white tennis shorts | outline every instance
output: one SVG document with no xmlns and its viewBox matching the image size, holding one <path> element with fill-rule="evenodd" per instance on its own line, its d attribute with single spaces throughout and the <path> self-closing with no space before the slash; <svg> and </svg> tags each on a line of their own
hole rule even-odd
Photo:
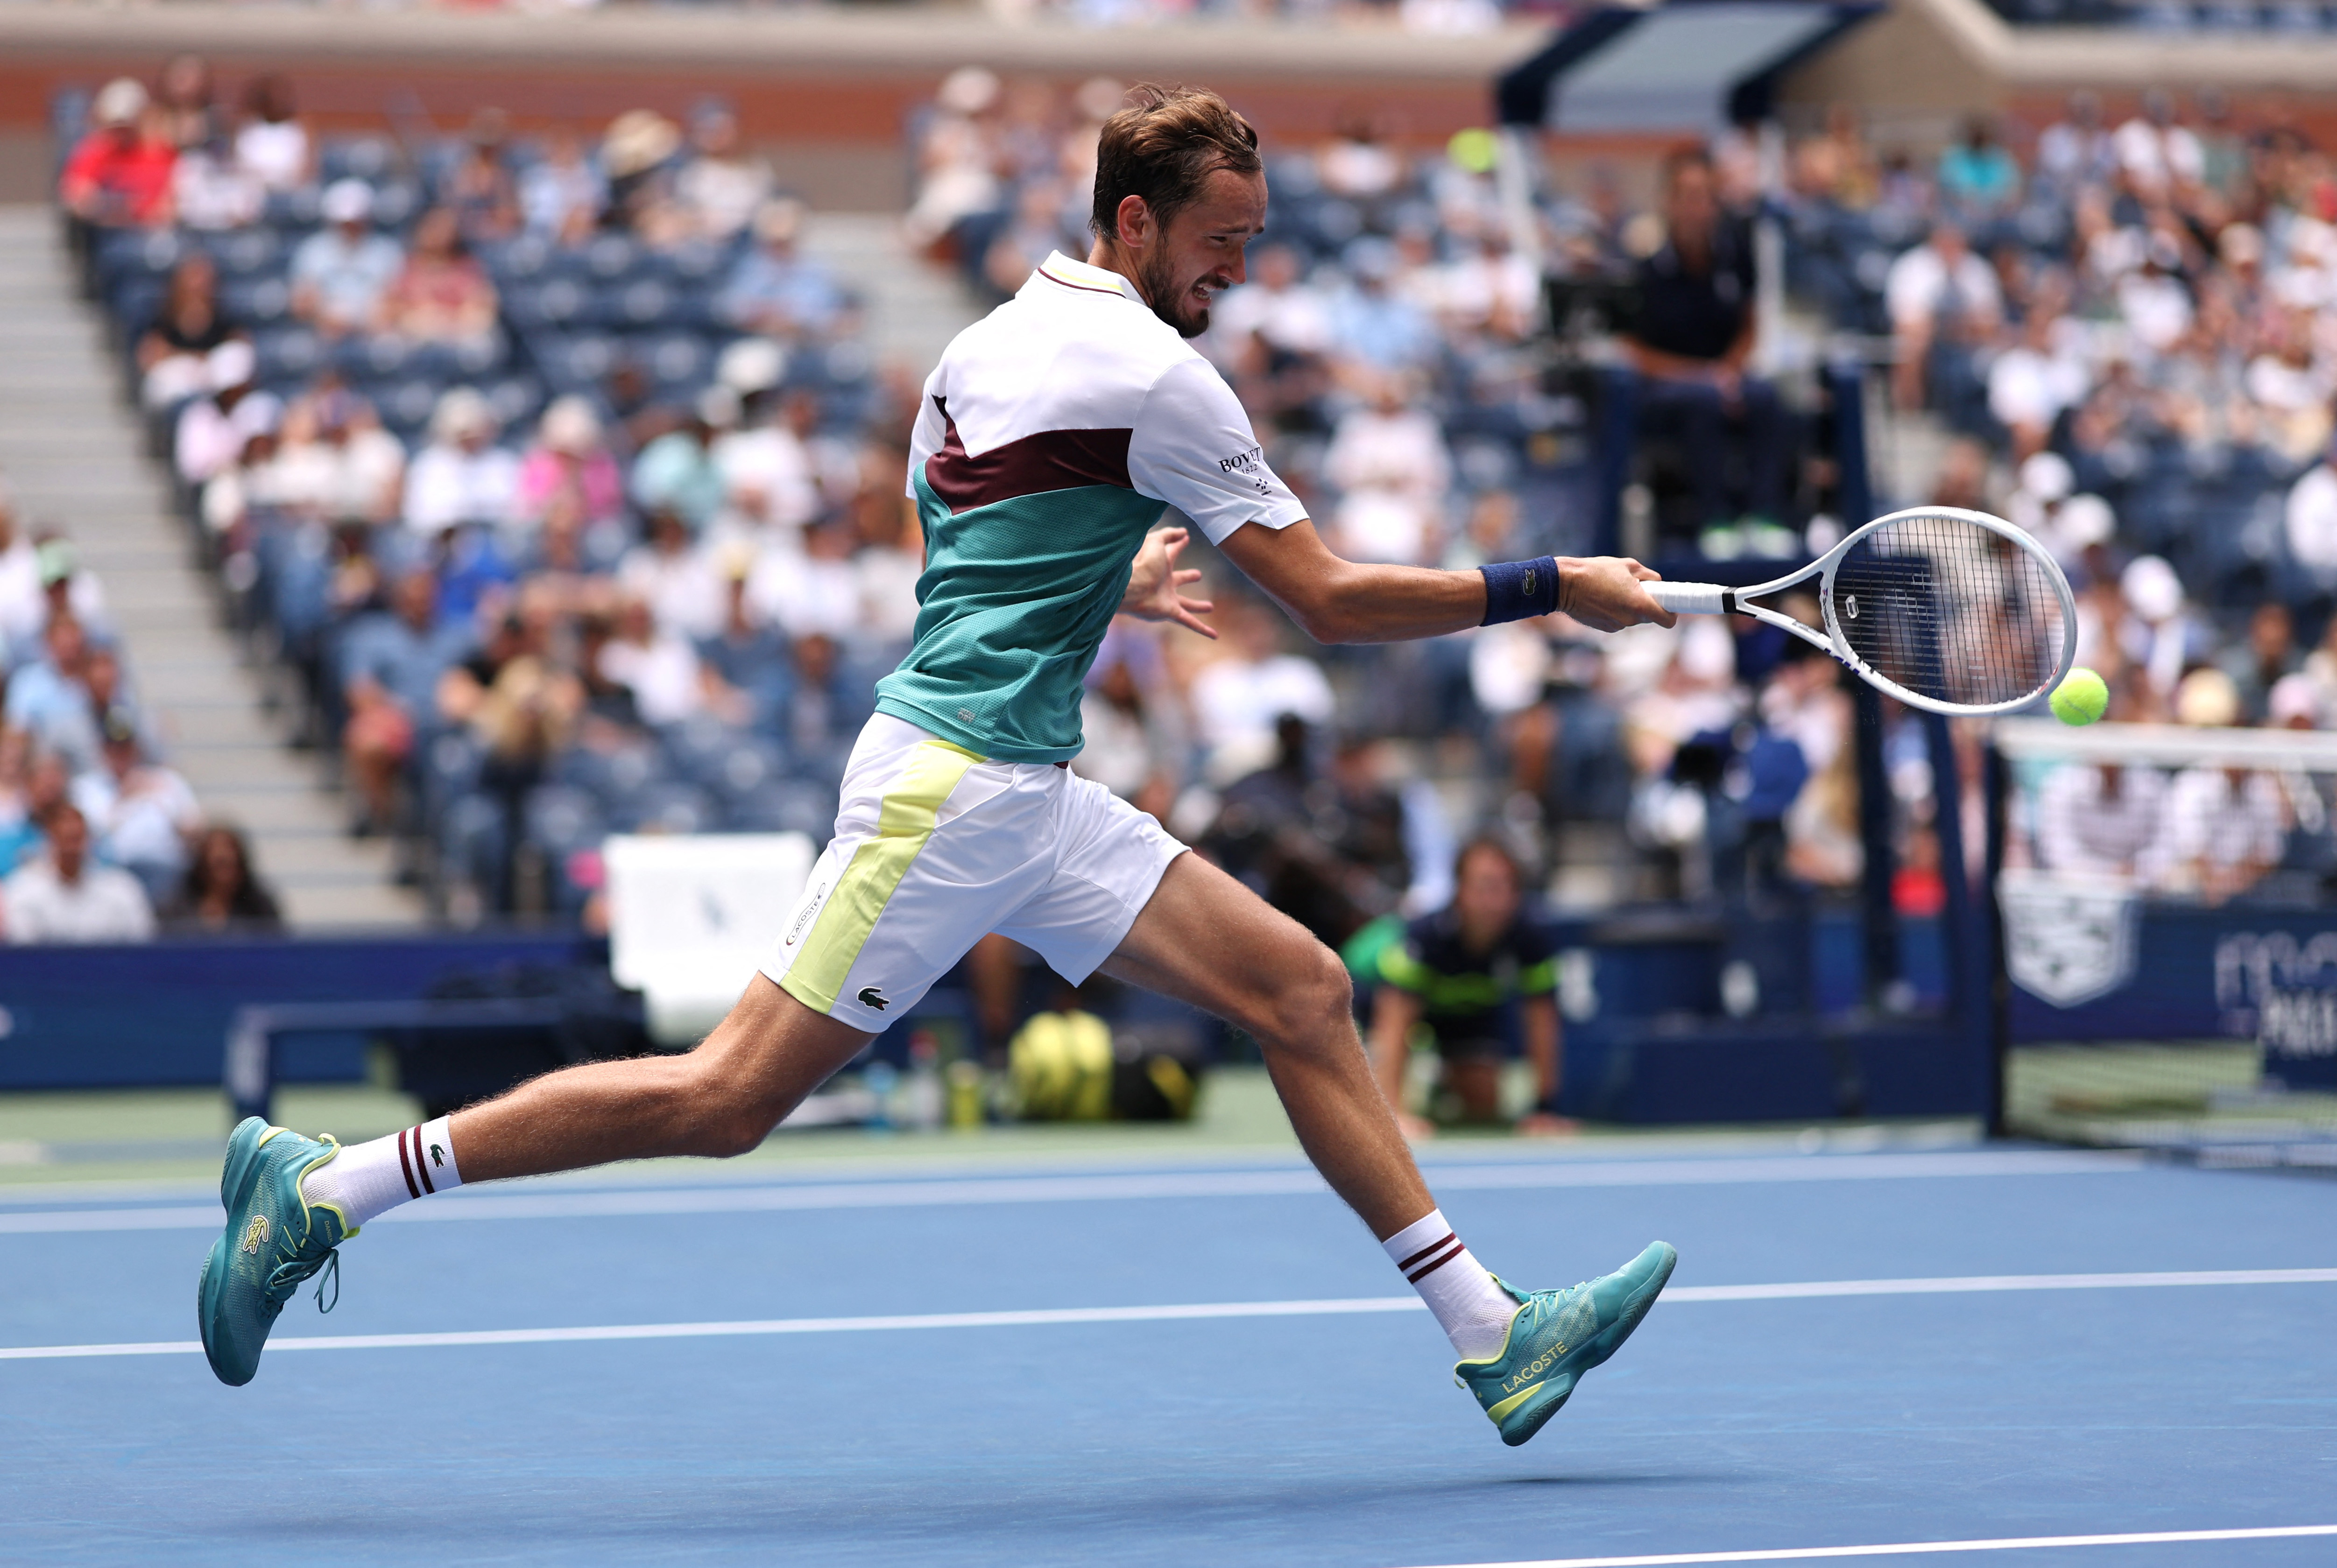
<svg viewBox="0 0 2337 1568">
<path fill-rule="evenodd" d="M 1183 844 L 1103 786 L 1056 765 L 993 761 L 881 713 L 865 726 L 846 767 L 835 835 L 778 935 L 761 971 L 806 1006 L 863 1030 L 880 1031 L 909 1008 L 984 935 L 995 931 L 1034 949 L 1065 979 L 1081 982 L 1119 946 Z"/>
</svg>

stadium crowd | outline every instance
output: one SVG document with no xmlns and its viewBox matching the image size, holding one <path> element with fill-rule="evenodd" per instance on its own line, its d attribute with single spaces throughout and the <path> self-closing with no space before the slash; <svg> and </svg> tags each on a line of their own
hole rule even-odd
<svg viewBox="0 0 2337 1568">
<path fill-rule="evenodd" d="M 899 487 L 919 367 L 871 364 L 853 293 L 802 247 L 806 219 L 714 101 L 680 123 L 637 110 L 597 131 L 518 136 L 494 112 L 435 141 L 317 138 L 277 79 L 220 101 L 198 60 L 73 103 L 59 190 L 157 443 L 250 634 L 296 672 L 310 739 L 342 757 L 357 830 L 397 833 L 446 914 L 592 916 L 606 832 L 789 827 L 825 836 L 844 750 L 909 632 L 921 548 Z M 1752 225 L 1780 226 L 1796 321 L 1889 350 L 1891 396 L 1956 434 L 1929 499 L 1989 506 L 2038 531 L 2081 584 L 2084 659 L 2111 678 L 2115 716 L 2319 725 L 2337 695 L 2337 647 L 2308 655 L 2337 586 L 2337 475 L 2324 461 L 2337 340 L 2337 180 L 2292 127 L 2239 127 L 2210 99 L 2191 124 L 2160 97 L 2116 124 L 2084 100 L 2019 150 L 1977 121 L 1935 162 L 1874 150 L 1847 114 L 1792 142 L 1784 187 L 1763 193 L 1750 141 L 1672 161 L 1652 210 L 1606 175 L 1535 193 L 1530 248 L 1515 242 L 1482 132 L 1425 156 L 1358 122 L 1316 150 L 1273 154 L 1271 226 L 1202 345 L 1244 396 L 1276 466 L 1349 555 L 1457 566 L 1599 542 L 1590 403 L 1626 375 L 1651 409 L 1667 377 L 1711 385 L 1736 428 L 1767 398 L 1793 461 L 1690 495 L 1692 549 L 1787 555 L 1839 526 L 1825 464 L 1806 455 L 1824 394 L 1760 370 L 1749 287 Z M 1851 702 L 1832 666 L 1777 633 L 1714 620 L 1593 639 L 1560 618 L 1405 648 L 1301 649 L 1278 615 L 1224 583 L 1221 643 L 1116 628 L 1090 676 L 1082 768 L 1157 813 L 1335 942 L 1444 905 L 1462 832 L 1492 823 L 1541 874 L 1561 843 L 1599 863 L 1559 866 L 1562 891 L 1592 901 L 1855 884 L 1861 872 Z M 1054 248 L 1081 254 L 1096 125 L 1120 102 L 1114 82 L 1064 91 L 954 73 L 912 131 L 918 180 L 905 232 L 996 298 Z M 1549 338 L 1533 250 L 1562 278 L 1734 307 L 1710 346 L 1682 356 L 1648 323 L 1619 322 L 1630 360 Z M 1937 906 L 1921 726 L 1890 716 L 1902 908 Z M 93 693 L 59 626 L 102 627 L 65 590 L 14 645 L 10 712 L 54 669 Z M 27 801 L 64 765 L 64 744 L 18 725 L 13 786 Z"/>
</svg>

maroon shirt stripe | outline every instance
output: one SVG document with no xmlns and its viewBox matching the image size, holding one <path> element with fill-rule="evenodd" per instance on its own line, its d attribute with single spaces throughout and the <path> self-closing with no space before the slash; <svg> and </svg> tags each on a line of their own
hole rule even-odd
<svg viewBox="0 0 2337 1568">
<path fill-rule="evenodd" d="M 416 1183 L 407 1152 L 406 1131 L 401 1131 L 397 1137 L 396 1144 L 400 1157 L 402 1172 L 409 1190 L 410 1197 L 417 1199 L 423 1194 Z"/>
<path fill-rule="evenodd" d="M 1090 485 L 1133 489 L 1127 464 L 1132 430 L 1127 428 L 1048 431 L 1024 437 L 976 456 L 967 453 L 942 398 L 934 398 L 945 423 L 945 443 L 924 465 L 925 479 L 937 496 L 955 512 L 1036 493 Z"/>
<path fill-rule="evenodd" d="M 1117 287 L 1108 287 L 1074 282 L 1069 279 L 1057 277 L 1041 267 L 1036 269 L 1039 275 L 1060 286 L 1080 290 L 1126 297 L 1125 292 Z"/>
</svg>

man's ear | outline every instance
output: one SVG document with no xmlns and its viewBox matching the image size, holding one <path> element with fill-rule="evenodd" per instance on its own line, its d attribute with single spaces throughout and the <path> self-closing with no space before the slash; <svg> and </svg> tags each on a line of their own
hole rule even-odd
<svg viewBox="0 0 2337 1568">
<path fill-rule="evenodd" d="M 1121 245 L 1132 249 L 1141 249 L 1154 230 L 1153 220 L 1147 203 L 1141 196 L 1130 194 L 1123 197 L 1115 213 L 1115 237 Z"/>
</svg>

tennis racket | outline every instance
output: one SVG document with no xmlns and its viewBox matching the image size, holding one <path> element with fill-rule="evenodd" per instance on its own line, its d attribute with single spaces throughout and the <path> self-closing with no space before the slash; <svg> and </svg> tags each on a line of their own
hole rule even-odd
<svg viewBox="0 0 2337 1568">
<path fill-rule="evenodd" d="M 1951 716 L 1990 715 L 2015 710 L 2050 694 L 2075 661 L 2077 621 L 2073 594 L 2060 568 L 2031 536 L 2003 520 L 1980 512 L 1944 507 L 1919 507 L 1891 513 L 1858 528 L 1811 564 L 1785 577 L 1741 590 L 1701 583 L 1652 581 L 1643 585 L 1659 604 L 1677 614 L 1745 614 L 1793 634 L 1834 656 L 1872 686 L 1917 708 Z M 1822 631 L 1755 600 L 1814 581 L 1824 624 Z"/>
</svg>

